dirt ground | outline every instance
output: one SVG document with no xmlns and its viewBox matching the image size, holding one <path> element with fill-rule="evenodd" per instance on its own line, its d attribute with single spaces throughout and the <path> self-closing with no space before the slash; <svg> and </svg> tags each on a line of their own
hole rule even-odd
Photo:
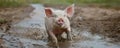
<svg viewBox="0 0 120 48">
<path fill-rule="evenodd" d="M 6 29 L 7 31 L 10 27 L 12 23 L 13 24 L 17 23 L 21 20 L 29 16 L 30 12 L 32 12 L 32 11 L 34 8 L 30 6 L 25 6 L 27 7 L 23 7 L 9 8 L 0 8 L 0 20 L 1 18 L 0 24 L 0 28 L 5 31 Z"/>
<path fill-rule="evenodd" d="M 71 20 L 71 24 L 72 28 L 79 30 L 82 30 L 80 31 L 87 29 L 88 29 L 88 31 L 94 34 L 99 34 L 104 36 L 107 37 L 111 38 L 111 42 L 120 42 L 120 10 L 117 10 L 113 8 L 104 8 L 92 6 L 80 6 L 76 5 L 75 8 L 75 13 L 72 19 Z M 32 12 L 34 8 L 30 7 L 32 6 L 28 6 L 26 7 L 10 8 L 0 8 L 0 18 L 6 19 L 5 20 L 5 22 L 0 22 L 0 28 L 1 28 L 0 30 L 4 30 L 5 31 L 9 30 L 9 29 L 12 23 L 13 24 L 14 24 L 27 17 Z M 53 5 L 45 5 L 46 7 L 50 7 L 48 6 L 55 8 L 63 9 L 67 6 Z M 3 42 L 1 38 L 0 41 L 0 45 L 3 45 L 1 44 L 5 42 Z M 19 45 L 21 45 L 20 43 Z M 4 46 L 0 46 L 2 47 Z"/>
</svg>

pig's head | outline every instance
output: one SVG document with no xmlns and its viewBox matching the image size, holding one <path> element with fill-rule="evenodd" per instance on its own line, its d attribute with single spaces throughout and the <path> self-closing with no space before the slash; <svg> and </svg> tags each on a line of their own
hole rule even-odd
<svg viewBox="0 0 120 48">
<path fill-rule="evenodd" d="M 60 27 L 67 25 L 65 24 L 70 24 L 68 18 L 71 18 L 73 16 L 74 12 L 74 4 L 73 4 L 69 6 L 64 10 L 55 10 L 51 8 L 45 8 L 45 12 L 47 17 L 49 18 L 53 17 L 51 18 L 54 18 L 55 23 L 59 26 L 62 26 Z"/>
</svg>

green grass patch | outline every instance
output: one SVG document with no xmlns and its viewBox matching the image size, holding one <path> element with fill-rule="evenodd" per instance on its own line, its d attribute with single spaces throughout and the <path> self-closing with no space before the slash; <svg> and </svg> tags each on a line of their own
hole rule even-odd
<svg viewBox="0 0 120 48">
<path fill-rule="evenodd" d="M 57 4 L 66 5 L 73 4 L 74 3 L 78 5 L 85 4 L 89 4 L 87 5 L 92 4 L 96 4 L 108 6 L 119 6 L 120 2 L 120 0 L 0 0 L 0 6 L 3 7 L 7 7 L 14 6 L 12 7 L 16 6 L 14 7 L 19 6 L 23 6 L 34 3 L 46 4 L 50 4 L 59 5 Z"/>
<path fill-rule="evenodd" d="M 7 21 L 5 19 L 1 18 L 0 19 L 0 23 L 5 23 Z"/>
<path fill-rule="evenodd" d="M 85 5 L 83 4 L 87 5 L 94 4 L 101 5 L 107 7 L 120 7 L 119 4 L 120 6 L 120 0 L 39 0 L 38 2 L 42 4 L 53 4 L 57 5 L 58 4 L 65 5 L 74 4 L 72 3 L 79 5 Z M 36 0 L 34 0 L 34 1 L 35 1 Z"/>
<path fill-rule="evenodd" d="M 24 0 L 0 0 L 0 7 L 14 7 L 23 6 L 29 4 Z"/>
</svg>

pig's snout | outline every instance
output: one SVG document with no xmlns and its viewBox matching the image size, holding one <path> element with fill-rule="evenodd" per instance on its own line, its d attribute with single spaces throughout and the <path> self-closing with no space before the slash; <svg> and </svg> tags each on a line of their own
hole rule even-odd
<svg viewBox="0 0 120 48">
<path fill-rule="evenodd" d="M 64 20 L 61 18 L 59 18 L 57 22 L 59 25 L 63 25 L 64 24 Z"/>
</svg>

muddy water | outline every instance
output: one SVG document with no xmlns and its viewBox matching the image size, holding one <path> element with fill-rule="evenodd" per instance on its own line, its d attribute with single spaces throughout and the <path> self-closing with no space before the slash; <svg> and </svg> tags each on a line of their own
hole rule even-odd
<svg viewBox="0 0 120 48">
<path fill-rule="evenodd" d="M 97 34 L 93 34 L 87 31 L 88 30 L 82 31 L 80 32 L 75 29 L 73 29 L 73 32 L 77 32 L 75 33 L 74 33 L 76 37 L 74 37 L 74 41 L 73 42 L 69 42 L 59 43 L 60 44 L 60 48 L 120 48 L 120 42 L 116 43 L 112 43 L 108 42 L 110 41 L 110 38 L 106 38 L 103 36 Z"/>
<path fill-rule="evenodd" d="M 80 40 L 75 41 L 73 44 L 74 47 L 75 45 L 75 48 L 80 48 L 78 47 L 85 48 L 120 48 L 120 45 L 119 47 L 120 43 L 116 44 L 114 44 L 107 41 L 111 40 L 108 38 L 104 38 L 103 36 L 97 35 L 94 34 L 94 35 L 89 32 L 85 31 L 82 32 L 84 33 L 80 33 L 80 36 L 82 36 Z"/>
<path fill-rule="evenodd" d="M 31 5 L 35 8 L 34 11 L 30 14 L 30 18 L 25 18 L 25 19 L 20 21 L 19 23 L 15 24 L 13 24 L 13 26 L 10 31 L 11 33 L 15 34 L 16 38 L 17 36 L 23 44 L 24 48 L 51 48 L 53 47 L 49 47 L 47 44 L 47 41 L 44 40 L 47 40 L 46 37 L 47 36 L 45 32 L 44 17 L 45 17 L 44 8 L 42 5 L 38 4 L 33 4 Z M 60 42 L 59 44 L 60 48 L 120 48 L 120 43 L 110 43 L 109 40 L 110 40 L 109 38 L 105 38 L 105 37 L 101 35 L 95 34 L 94 35 L 87 31 L 87 29 L 83 31 L 79 31 L 75 29 L 73 29 L 73 33 L 72 33 L 74 37 L 73 36 L 74 40 L 75 41 L 70 42 L 66 41 L 67 42 Z"/>
<path fill-rule="evenodd" d="M 36 4 L 34 5 L 33 3 L 32 6 L 36 9 L 30 14 L 30 18 L 27 18 L 23 20 L 17 24 L 13 26 L 27 27 L 30 28 L 41 28 L 45 29 L 44 24 L 44 18 L 45 16 L 44 11 L 44 7 L 42 5 Z"/>
<path fill-rule="evenodd" d="M 31 4 L 31 6 L 35 8 L 28 18 L 26 18 L 17 23 L 12 25 L 12 27 L 9 32 L 14 35 L 18 38 L 19 38 L 19 40 L 23 43 L 23 47 L 26 48 L 42 48 L 47 47 L 47 42 L 42 42 L 44 41 L 42 40 L 46 41 L 43 39 L 46 39 L 45 35 L 46 37 L 47 35 L 45 33 L 45 29 L 44 18 L 45 16 L 44 11 L 44 7 L 42 5 L 38 4 Z"/>
</svg>

